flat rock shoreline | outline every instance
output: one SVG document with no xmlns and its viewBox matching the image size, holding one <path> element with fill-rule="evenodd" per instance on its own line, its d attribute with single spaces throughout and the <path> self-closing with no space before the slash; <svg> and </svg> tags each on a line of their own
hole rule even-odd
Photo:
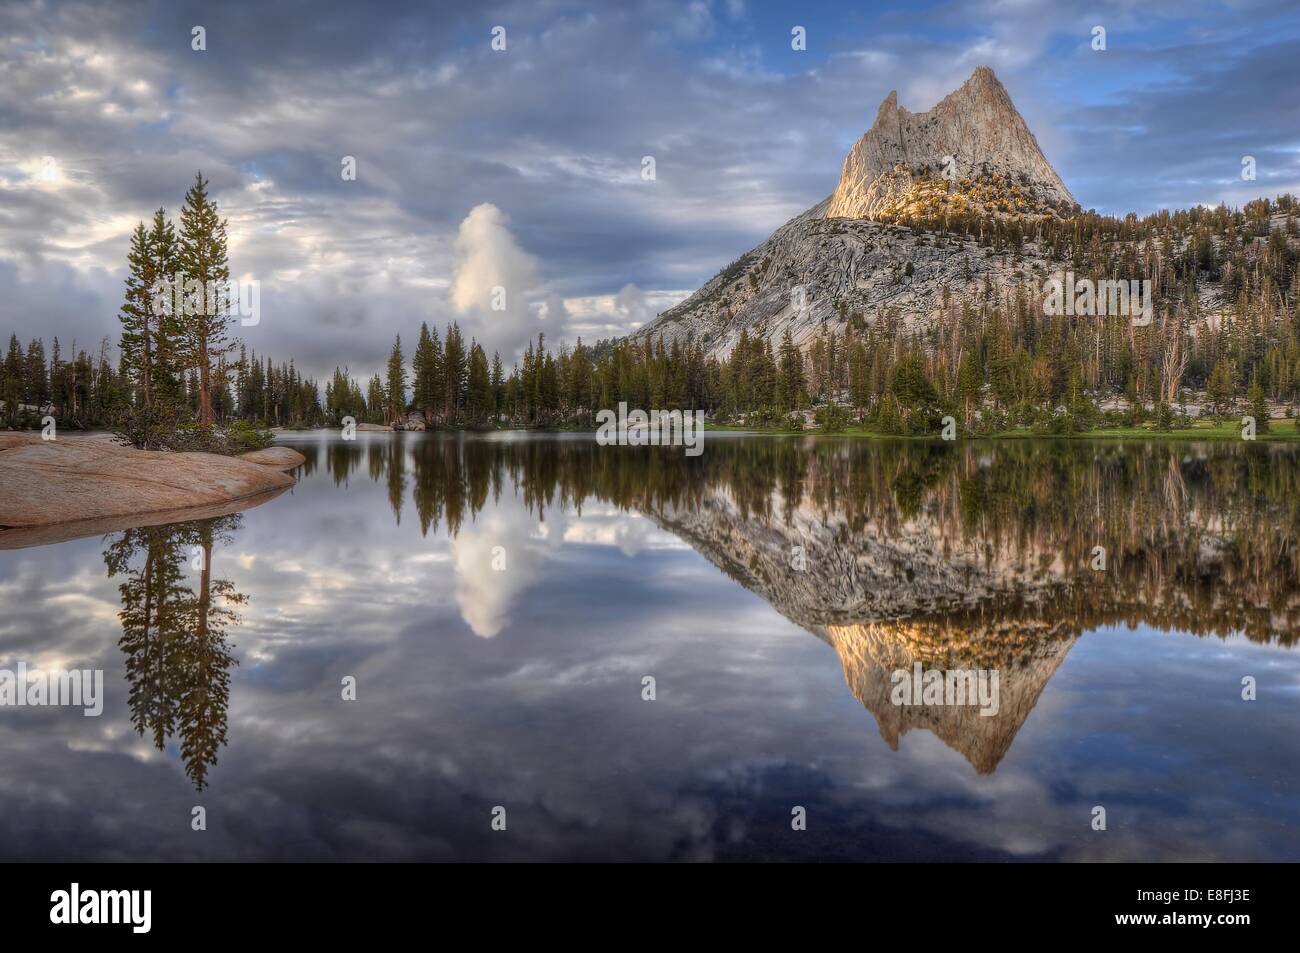
<svg viewBox="0 0 1300 953">
<path fill-rule="evenodd" d="M 285 471 L 303 463 L 302 455 L 288 448 L 274 447 L 237 457 L 205 453 L 175 453 L 136 450 L 120 444 L 109 435 L 69 435 L 45 442 L 37 433 L 0 433 L 0 549 L 19 548 L 136 526 L 223 515 L 263 503 L 294 484 L 296 479 Z"/>
<path fill-rule="evenodd" d="M 274 446 L 265 449 L 249 452 L 239 455 L 239 459 L 256 464 L 283 470 L 296 468 L 305 462 L 305 457 L 299 452 L 287 447 Z"/>
</svg>

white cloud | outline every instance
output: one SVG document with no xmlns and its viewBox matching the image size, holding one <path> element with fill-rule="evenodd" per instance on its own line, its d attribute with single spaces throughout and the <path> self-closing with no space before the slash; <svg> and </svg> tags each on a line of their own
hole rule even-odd
<svg viewBox="0 0 1300 953">
<path fill-rule="evenodd" d="M 653 305 L 645 292 L 633 284 L 629 283 L 622 288 L 614 298 L 614 312 L 626 322 L 628 327 L 639 327 L 654 319 L 656 315 Z"/>
<path fill-rule="evenodd" d="M 540 317 L 555 327 L 561 327 L 570 318 L 570 312 L 564 299 L 559 294 L 550 294 L 540 306 Z"/>
<path fill-rule="evenodd" d="M 460 225 L 455 245 L 456 263 L 451 292 L 453 308 L 469 318 L 465 330 L 478 339 L 488 353 L 498 349 L 508 363 L 538 329 L 538 316 L 528 305 L 528 295 L 540 283 L 540 267 L 537 259 L 522 249 L 509 229 L 507 216 L 493 204 L 483 203 L 474 207 Z"/>
<path fill-rule="evenodd" d="M 515 608 L 528 591 L 543 576 L 543 563 L 557 551 L 564 539 L 567 517 L 561 510 L 548 513 L 546 526 L 521 507 L 507 506 L 480 517 L 462 527 L 450 544 L 456 582 L 455 595 L 463 619 L 474 633 L 483 638 L 494 637 L 510 625 Z"/>
</svg>

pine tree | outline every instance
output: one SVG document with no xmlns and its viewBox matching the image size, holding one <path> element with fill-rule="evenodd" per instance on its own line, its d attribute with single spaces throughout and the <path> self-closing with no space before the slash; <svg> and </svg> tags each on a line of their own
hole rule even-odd
<svg viewBox="0 0 1300 953">
<path fill-rule="evenodd" d="M 119 344 L 122 363 L 132 380 L 137 404 L 150 409 L 155 403 L 174 404 L 177 396 L 177 373 L 173 342 L 178 319 L 173 313 L 172 282 L 176 265 L 176 245 L 173 227 L 166 219 L 165 210 L 160 208 L 155 213 L 149 231 L 141 221 L 133 232 L 128 253 L 128 272 L 124 302 L 119 314 L 122 330 Z"/>
<path fill-rule="evenodd" d="M 467 405 L 471 423 L 480 424 L 492 414 L 492 403 L 489 371 L 484 350 L 477 342 L 472 340 L 469 357 L 467 389 Z"/>
<path fill-rule="evenodd" d="M 505 397 L 505 389 L 503 377 L 503 367 L 499 352 L 494 352 L 491 372 L 490 385 L 492 397 L 492 410 L 493 422 L 497 422 L 502 411 Z"/>
<path fill-rule="evenodd" d="M 876 427 L 881 434 L 896 435 L 904 432 L 904 426 L 898 402 L 894 394 L 890 391 L 881 399 L 877 413 Z"/>
<path fill-rule="evenodd" d="M 155 313 L 155 277 L 148 233 L 143 222 L 139 222 L 132 234 L 128 256 L 128 272 L 125 297 L 119 316 L 122 326 L 120 345 L 121 359 L 133 379 L 140 404 L 147 409 L 152 407 L 156 321 L 158 317 Z"/>
<path fill-rule="evenodd" d="M 1233 389 L 1232 373 L 1229 361 L 1221 359 L 1214 366 L 1207 383 L 1207 397 L 1208 411 L 1216 420 L 1222 418 L 1227 411 Z"/>
<path fill-rule="evenodd" d="M 382 423 L 384 419 L 385 409 L 387 405 L 387 399 L 382 381 L 378 374 L 374 374 L 370 380 L 366 397 L 367 416 L 367 422 L 374 423 Z"/>
<path fill-rule="evenodd" d="M 1251 384 L 1247 395 L 1247 400 L 1249 408 L 1249 414 L 1254 417 L 1256 433 L 1267 433 L 1270 429 L 1269 411 L 1265 397 L 1264 389 L 1256 378 Z"/>
<path fill-rule="evenodd" d="M 806 379 L 801 351 L 793 342 L 790 330 L 787 326 L 780 346 L 779 355 L 778 390 L 778 403 L 782 411 L 796 410 L 803 406 L 805 398 Z"/>
<path fill-rule="evenodd" d="M 214 422 L 212 396 L 214 371 L 219 358 L 233 347 L 227 337 L 230 316 L 225 292 L 230 275 L 227 249 L 226 222 L 220 218 L 216 204 L 208 195 L 208 184 L 200 172 L 186 195 L 180 214 L 178 264 L 184 283 L 185 313 L 177 315 L 180 351 L 185 364 L 196 371 L 198 392 L 197 414 L 200 425 L 209 426 Z"/>
<path fill-rule="evenodd" d="M 20 344 L 16 334 L 11 334 L 7 355 L 3 367 L 3 373 L 0 383 L 3 390 L 0 396 L 4 401 L 6 418 L 11 424 L 17 421 L 22 394 L 25 365 Z"/>
<path fill-rule="evenodd" d="M 964 427 L 968 431 L 973 428 L 975 408 L 979 400 L 982 380 L 979 364 L 972 350 L 966 350 L 960 360 L 957 378 L 957 397 L 962 405 Z"/>
<path fill-rule="evenodd" d="M 402 353 L 400 335 L 397 335 L 387 365 L 386 401 L 384 407 L 385 423 L 394 424 L 404 415 L 406 406 L 405 395 L 406 378 L 405 361 Z"/>
<path fill-rule="evenodd" d="M 464 405 L 468 369 L 467 364 L 467 356 L 458 324 L 452 323 L 447 330 L 443 359 L 445 392 L 444 414 L 447 421 L 454 424 L 459 421 L 460 413 Z"/>
<path fill-rule="evenodd" d="M 171 407 L 177 404 L 180 391 L 181 358 L 178 352 L 179 316 L 170 308 L 159 308 L 159 302 L 155 299 L 154 306 L 155 321 L 153 326 L 151 380 L 154 399 L 165 406 Z M 154 280 L 154 289 L 174 301 L 174 289 L 177 278 L 179 249 L 173 225 L 167 220 L 165 210 L 161 207 L 155 211 L 149 236 L 150 265 Z"/>
<path fill-rule="evenodd" d="M 438 402 L 439 394 L 440 363 L 441 357 L 434 344 L 434 335 L 431 336 L 427 323 L 422 323 L 417 345 L 413 359 L 413 404 L 416 410 L 431 416 Z"/>
<path fill-rule="evenodd" d="M 43 341 L 34 338 L 29 344 L 27 352 L 25 374 L 25 398 L 28 403 L 34 406 L 39 413 L 44 413 L 49 400 L 49 383 Z"/>
</svg>

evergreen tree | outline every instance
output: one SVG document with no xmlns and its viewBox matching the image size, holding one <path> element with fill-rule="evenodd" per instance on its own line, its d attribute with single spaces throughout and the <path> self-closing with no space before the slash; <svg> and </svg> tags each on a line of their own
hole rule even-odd
<svg viewBox="0 0 1300 953">
<path fill-rule="evenodd" d="M 431 335 L 427 323 L 422 323 L 415 353 L 413 359 L 413 406 L 427 415 L 432 414 L 439 400 L 440 389 L 439 385 L 441 356 L 435 348 L 435 335 Z"/>
<path fill-rule="evenodd" d="M 489 372 L 484 349 L 473 340 L 470 348 L 467 385 L 467 407 L 470 421 L 475 424 L 481 424 L 492 414 L 493 410 Z"/>
<path fill-rule="evenodd" d="M 499 415 L 502 411 L 505 398 L 505 387 L 503 377 L 503 366 L 499 353 L 494 351 L 490 382 L 490 387 L 492 395 L 493 421 L 495 422 L 499 419 Z"/>
<path fill-rule="evenodd" d="M 375 373 L 370 380 L 365 401 L 367 409 L 366 422 L 375 423 L 383 423 L 386 409 L 388 405 L 383 383 L 379 375 Z"/>
<path fill-rule="evenodd" d="M 447 421 L 454 424 L 459 421 L 461 412 L 464 406 L 468 372 L 468 358 L 458 324 L 452 323 L 447 329 L 443 360 L 445 393 L 444 404 L 444 416 Z"/>
<path fill-rule="evenodd" d="M 802 354 L 793 342 L 788 326 L 784 334 L 780 348 L 778 395 L 777 403 L 784 412 L 801 408 L 804 402 L 806 382 Z"/>
<path fill-rule="evenodd" d="M 6 419 L 12 424 L 17 422 L 24 383 L 25 364 L 20 344 L 16 334 L 11 334 L 7 353 L 3 368 L 3 375 L 0 379 L 1 395 L 4 402 Z"/>
<path fill-rule="evenodd" d="M 394 424 L 404 415 L 406 406 L 405 394 L 406 378 L 405 361 L 402 353 L 400 335 L 395 340 L 387 365 L 387 380 L 385 389 L 386 399 L 384 413 L 385 423 Z"/>
<path fill-rule="evenodd" d="M 1255 420 L 1256 433 L 1267 433 L 1270 429 L 1269 411 L 1265 396 L 1264 390 L 1259 381 L 1255 380 L 1251 384 L 1247 394 L 1248 412 Z"/>
<path fill-rule="evenodd" d="M 186 195 L 180 214 L 181 223 L 177 261 L 184 283 L 184 306 L 182 314 L 176 315 L 179 337 L 179 347 L 184 363 L 195 371 L 197 378 L 197 414 L 200 425 L 211 426 L 214 422 L 212 395 L 215 369 L 220 357 L 231 349 L 227 335 L 230 318 L 225 291 L 230 276 L 227 248 L 226 222 L 220 218 L 216 204 L 208 195 L 208 182 L 199 173 Z"/>
<path fill-rule="evenodd" d="M 959 366 L 957 384 L 957 397 L 962 406 L 964 426 L 967 431 L 973 430 L 975 409 L 980 396 L 982 381 L 979 365 L 972 351 L 967 350 L 962 356 Z"/>
</svg>

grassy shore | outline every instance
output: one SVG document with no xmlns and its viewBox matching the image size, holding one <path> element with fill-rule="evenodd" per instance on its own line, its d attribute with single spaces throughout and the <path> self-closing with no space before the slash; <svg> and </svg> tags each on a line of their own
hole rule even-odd
<svg viewBox="0 0 1300 953">
<path fill-rule="evenodd" d="M 972 435 L 959 433 L 959 437 L 967 439 L 1129 439 L 1156 440 L 1242 440 L 1241 424 L 1228 421 L 1218 423 L 1203 421 L 1181 429 L 1157 430 L 1149 426 L 1103 428 L 1074 433 L 1055 434 L 1026 428 L 1020 428 L 993 433 Z M 859 425 L 852 425 L 832 434 L 826 434 L 819 429 L 797 430 L 790 428 L 766 428 L 744 427 L 706 423 L 706 431 L 737 432 L 779 435 L 819 435 L 879 439 L 938 440 L 938 433 L 915 435 L 893 435 L 881 433 Z M 1255 439 L 1261 441 L 1300 441 L 1300 432 L 1296 428 L 1294 419 L 1280 418 L 1271 421 L 1269 432 L 1257 434 Z"/>
</svg>

